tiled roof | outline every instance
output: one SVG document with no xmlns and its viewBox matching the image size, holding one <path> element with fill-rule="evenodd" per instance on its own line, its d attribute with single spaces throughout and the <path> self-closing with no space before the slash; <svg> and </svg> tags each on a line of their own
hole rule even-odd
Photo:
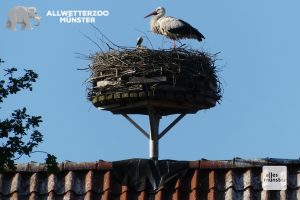
<svg viewBox="0 0 300 200">
<path fill-rule="evenodd" d="M 0 174 L 0 200 L 69 200 L 170 200 L 247 200 L 295 200 L 300 199 L 300 164 L 299 160 L 277 160 L 269 159 L 245 161 L 246 160 L 218 161 L 208 161 L 204 160 L 198 161 L 161 161 L 155 162 L 151 160 L 139 159 L 113 162 L 106 162 L 102 161 L 91 163 L 73 163 L 69 162 L 60 164 L 60 172 L 56 175 L 47 173 L 44 165 L 30 164 L 17 165 L 17 171 Z M 262 190 L 261 179 L 262 165 L 286 165 L 288 169 L 288 189 L 285 191 L 266 191 Z"/>
</svg>

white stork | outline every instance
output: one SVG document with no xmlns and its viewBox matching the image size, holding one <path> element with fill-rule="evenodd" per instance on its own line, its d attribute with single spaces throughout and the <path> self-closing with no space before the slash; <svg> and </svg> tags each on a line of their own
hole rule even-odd
<svg viewBox="0 0 300 200">
<path fill-rule="evenodd" d="M 143 37 L 142 39 L 142 37 L 138 37 L 137 40 L 136 48 L 142 48 Z"/>
<path fill-rule="evenodd" d="M 205 38 L 199 31 L 186 22 L 182 20 L 173 17 L 167 16 L 165 16 L 165 10 L 164 8 L 160 6 L 155 11 L 144 17 L 146 18 L 150 16 L 153 16 L 150 23 L 151 31 L 157 34 L 160 34 L 165 36 L 173 40 L 174 44 L 173 48 L 176 48 L 176 40 L 185 38 L 196 39 L 200 41 Z"/>
</svg>

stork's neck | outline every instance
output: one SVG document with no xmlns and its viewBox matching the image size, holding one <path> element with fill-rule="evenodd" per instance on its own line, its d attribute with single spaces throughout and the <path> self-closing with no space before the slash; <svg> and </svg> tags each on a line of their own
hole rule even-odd
<svg viewBox="0 0 300 200">
<path fill-rule="evenodd" d="M 152 17 L 152 19 L 155 19 L 156 21 L 160 18 L 164 16 L 164 13 L 160 13 Z"/>
<path fill-rule="evenodd" d="M 162 17 L 162 15 L 156 15 L 152 17 L 151 22 L 151 23 L 155 23 L 159 20 L 158 19 Z"/>
<path fill-rule="evenodd" d="M 153 16 L 150 23 L 151 28 L 152 32 L 157 33 L 158 30 L 156 29 L 158 28 L 157 25 L 158 27 L 157 22 L 162 16 L 163 18 L 163 14 L 159 14 L 154 16 Z"/>
</svg>

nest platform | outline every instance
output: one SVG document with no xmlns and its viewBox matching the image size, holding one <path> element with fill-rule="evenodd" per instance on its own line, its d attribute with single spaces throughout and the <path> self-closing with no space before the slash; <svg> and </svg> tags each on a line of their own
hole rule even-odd
<svg viewBox="0 0 300 200">
<path fill-rule="evenodd" d="M 179 49 L 161 50 L 139 49 L 123 49 L 97 53 L 92 56 L 92 62 L 90 66 L 91 76 L 89 80 L 88 97 L 95 107 L 110 111 L 115 114 L 143 114 L 148 115 L 149 110 L 154 110 L 158 115 L 163 116 L 174 114 L 184 114 L 195 113 L 200 110 L 214 107 L 221 97 L 220 83 L 216 74 L 215 57 L 204 52 L 193 50 Z"/>
</svg>

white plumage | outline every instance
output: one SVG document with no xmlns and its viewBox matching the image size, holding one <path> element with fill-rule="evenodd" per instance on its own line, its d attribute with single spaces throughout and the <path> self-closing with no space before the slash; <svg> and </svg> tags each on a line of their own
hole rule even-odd
<svg viewBox="0 0 300 200">
<path fill-rule="evenodd" d="M 173 40 L 174 42 L 174 49 L 176 46 L 175 40 L 184 39 L 184 38 L 193 39 L 198 39 L 196 40 L 201 41 L 206 38 L 196 29 L 186 22 L 182 20 L 173 17 L 165 16 L 165 9 L 162 7 L 158 7 L 157 9 L 145 17 L 146 18 L 150 16 L 153 16 L 150 23 L 150 27 L 152 32 L 163 35 Z"/>
</svg>

